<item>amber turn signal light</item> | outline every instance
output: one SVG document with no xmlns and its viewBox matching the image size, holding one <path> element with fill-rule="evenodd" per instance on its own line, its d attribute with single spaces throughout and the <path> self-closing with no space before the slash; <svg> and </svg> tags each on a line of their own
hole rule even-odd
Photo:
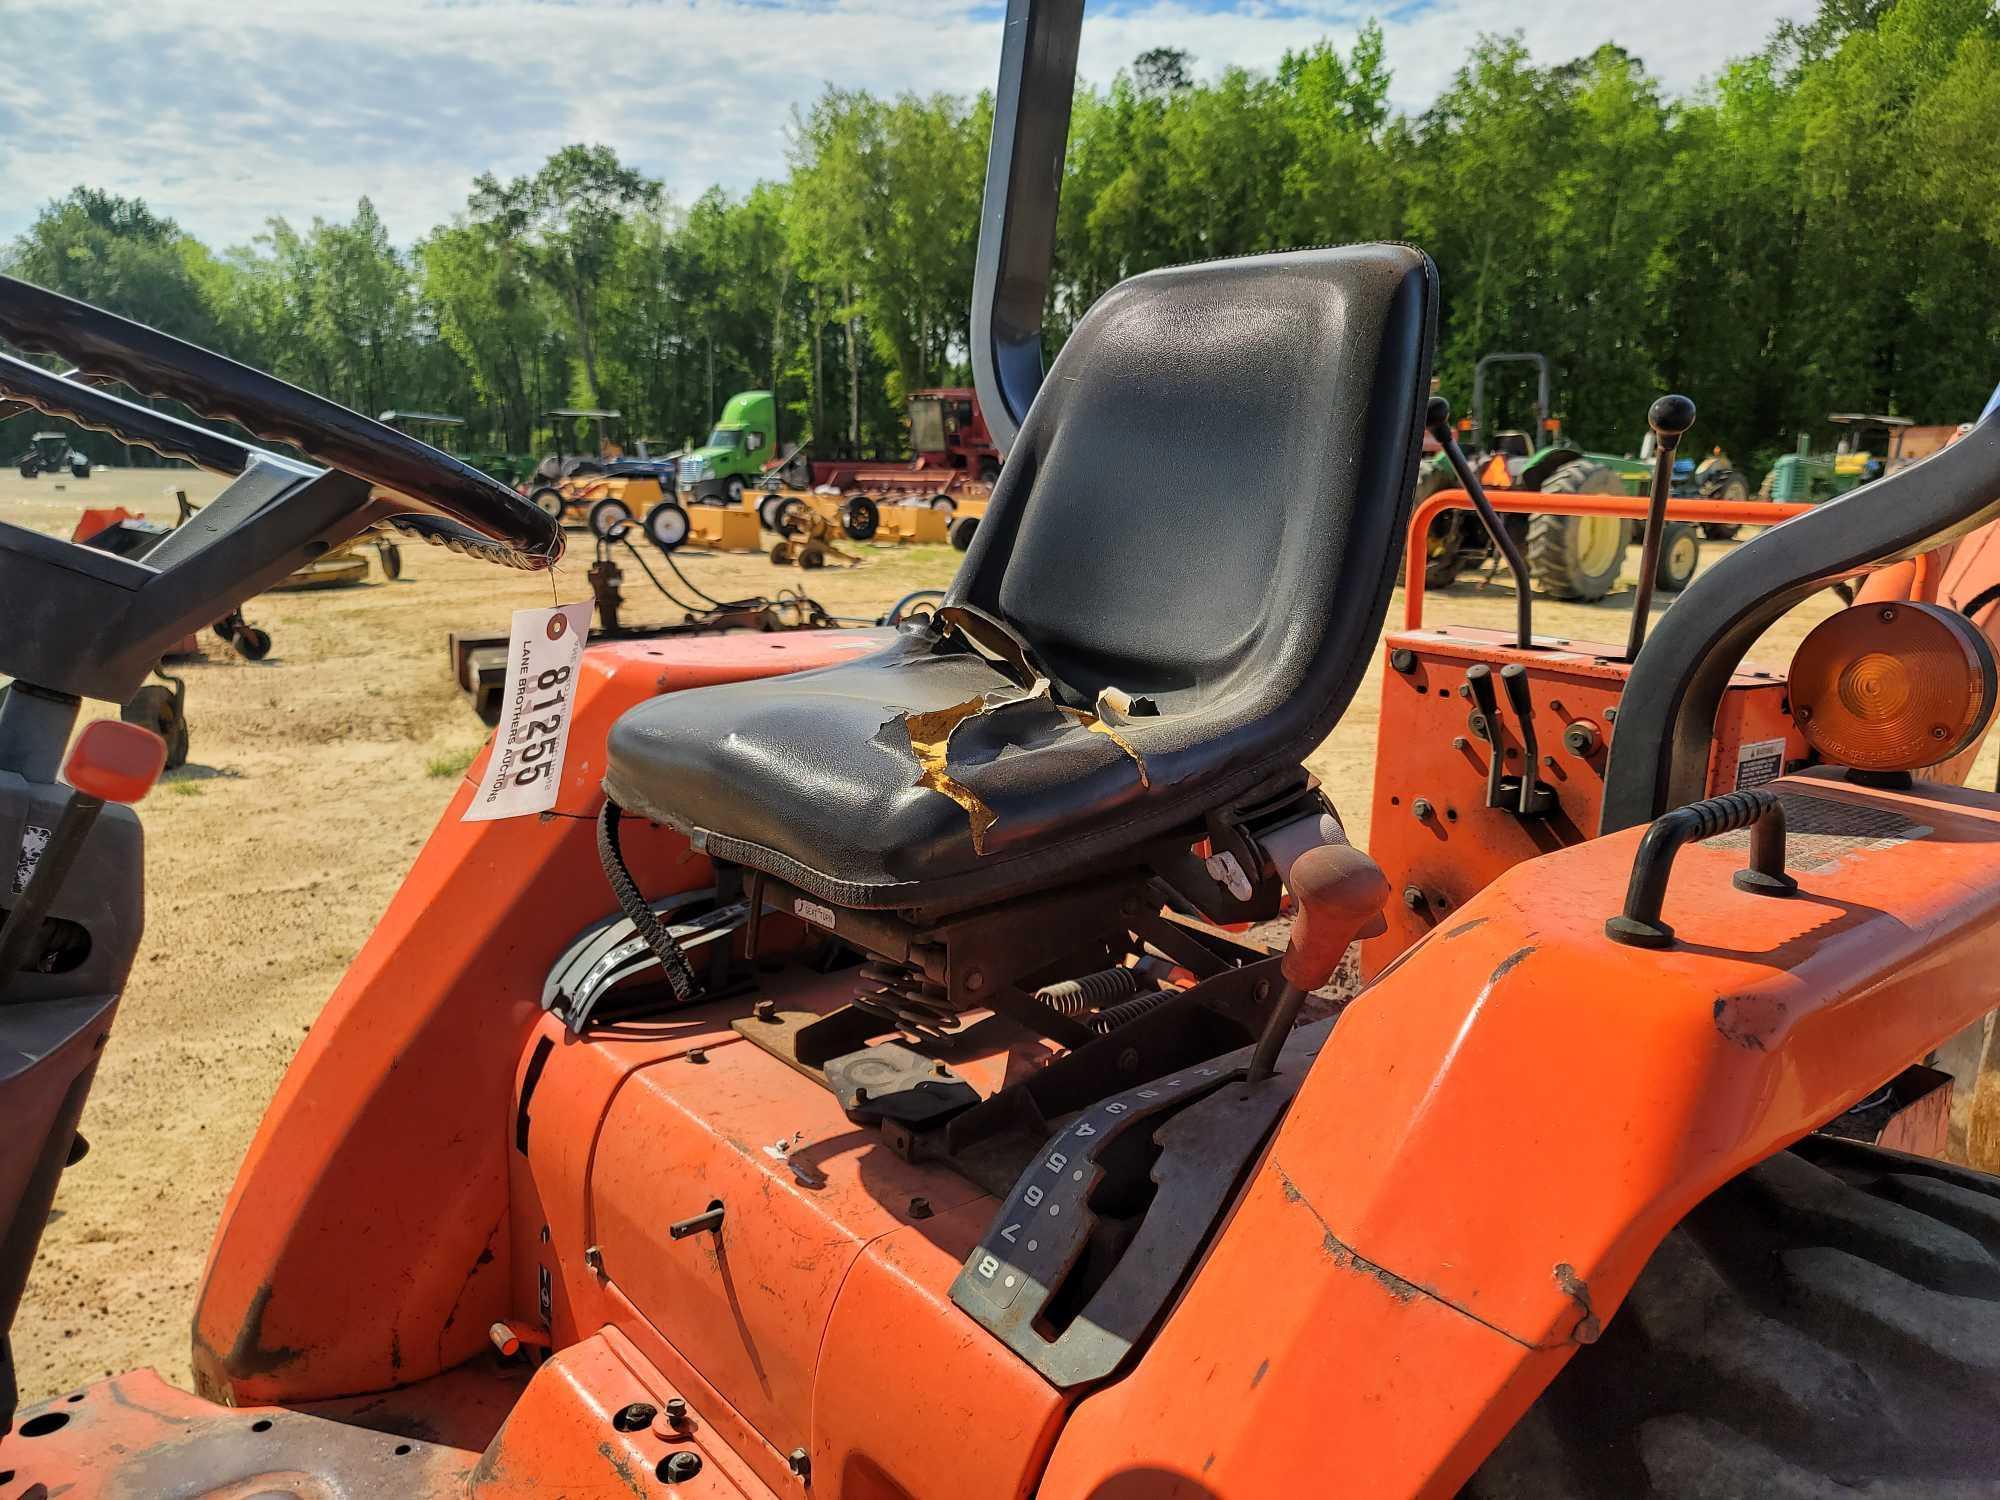
<svg viewBox="0 0 2000 1500">
<path fill-rule="evenodd" d="M 75 740 L 63 767 L 64 778 L 76 791 L 108 803 L 132 804 L 144 798 L 163 770 L 167 747 L 160 735 L 142 726 L 114 720 L 98 720 L 87 725 Z"/>
<path fill-rule="evenodd" d="M 1855 605 L 1820 622 L 1797 648 L 1789 676 L 1790 713 L 1805 739 L 1825 761 L 1869 771 L 1913 771 L 1946 760 L 1976 741 L 1992 715 L 1996 691 L 1995 657 L 1985 637 L 1958 612 L 1926 603 L 1896 602 Z"/>
</svg>

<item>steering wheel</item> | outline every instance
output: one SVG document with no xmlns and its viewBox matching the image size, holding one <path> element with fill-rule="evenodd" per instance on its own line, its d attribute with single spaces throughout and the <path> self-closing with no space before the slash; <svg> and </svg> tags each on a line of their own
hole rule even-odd
<svg viewBox="0 0 2000 1500">
<path fill-rule="evenodd" d="M 0 336 L 27 351 L 59 355 L 78 368 L 66 376 L 0 353 L 0 401 L 9 400 L 218 472 L 239 476 L 217 500 L 137 563 L 0 522 L 0 596 L 19 602 L 21 627 L 0 635 L 0 672 L 53 691 L 124 701 L 170 640 L 214 619 L 331 547 L 379 522 L 484 560 L 525 569 L 548 569 L 564 552 L 561 524 L 505 486 L 417 439 L 251 368 L 152 329 L 9 277 L 0 276 Z M 117 382 L 294 448 L 327 467 L 317 468 L 111 395 L 93 382 Z"/>
</svg>

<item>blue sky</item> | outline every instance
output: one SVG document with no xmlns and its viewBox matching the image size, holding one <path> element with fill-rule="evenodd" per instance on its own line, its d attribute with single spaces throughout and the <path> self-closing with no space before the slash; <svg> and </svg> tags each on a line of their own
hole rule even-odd
<svg viewBox="0 0 2000 1500">
<path fill-rule="evenodd" d="M 997 65 L 1001 8 L 989 0 L 153 0 L 0 0 L 0 32 L 8 56 L 52 65 L 0 69 L 0 240 L 18 234 L 42 203 L 80 182 L 141 198 L 216 245 L 247 242 L 270 216 L 346 218 L 360 194 L 371 195 L 394 237 L 405 243 L 459 210 L 477 173 L 519 174 L 568 141 L 605 141 L 685 201 L 713 182 L 739 189 L 783 169 L 788 112 L 831 82 L 886 92 L 989 87 Z M 1671 7 L 1649 0 L 1390 0 L 1105 0 L 1087 10 L 1080 72 L 1100 83 L 1147 46 L 1185 47 L 1203 75 L 1233 63 L 1269 68 L 1285 48 L 1328 36 L 1344 48 L 1370 15 L 1383 19 L 1398 106 L 1420 108 L 1440 89 L 1478 32 L 1519 30 L 1540 60 L 1561 60 L 1614 40 L 1642 57 L 1672 90 L 1691 89 L 1729 57 L 1756 49 L 1779 20 L 1810 13 L 1810 0 L 1697 0 Z"/>
</svg>

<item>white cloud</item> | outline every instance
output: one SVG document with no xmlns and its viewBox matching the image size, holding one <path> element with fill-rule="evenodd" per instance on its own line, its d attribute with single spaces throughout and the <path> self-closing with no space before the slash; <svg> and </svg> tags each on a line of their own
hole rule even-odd
<svg viewBox="0 0 2000 1500">
<path fill-rule="evenodd" d="M 43 202 L 80 183 L 140 197 L 215 244 L 243 243 L 272 215 L 345 217 L 364 192 L 404 242 L 458 210 L 478 172 L 521 173 L 570 140 L 604 141 L 686 201 L 714 182 L 736 190 L 783 171 L 788 114 L 830 82 L 882 91 L 988 88 L 998 67 L 999 5 L 953 0 L 814 0 L 782 5 L 745 0 L 459 0 L 0 0 L 0 34 L 13 58 L 61 59 L 61 66 L 0 70 L 0 239 L 20 231 Z M 1420 108 L 1444 85 L 1476 33 L 1520 29 L 1538 59 L 1555 62 L 1613 40 L 1640 56 L 1672 90 L 1691 88 L 1728 58 L 1758 48 L 1778 20 L 1810 13 L 1811 0 L 1758 0 L 1667 9 L 1643 0 L 1547 0 L 1531 9 L 1501 0 L 1421 0 L 1382 7 L 1397 104 Z M 1269 68 L 1284 49 L 1327 36 L 1346 47 L 1371 8 L 1329 0 L 1125 0 L 1086 19 L 1081 73 L 1102 82 L 1147 46 L 1182 46 L 1205 74 L 1232 63 Z"/>
</svg>

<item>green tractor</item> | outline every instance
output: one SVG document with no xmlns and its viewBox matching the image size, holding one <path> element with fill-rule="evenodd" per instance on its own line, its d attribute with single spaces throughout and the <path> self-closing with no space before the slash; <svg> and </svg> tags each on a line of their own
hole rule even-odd
<svg viewBox="0 0 2000 1500">
<path fill-rule="evenodd" d="M 1533 353 L 1496 353 L 1482 357 L 1475 365 L 1470 415 L 1459 424 L 1485 482 L 1552 494 L 1641 495 L 1650 483 L 1651 467 L 1647 459 L 1584 451 L 1567 442 L 1551 409 L 1549 364 L 1545 356 Z M 1557 598 L 1588 602 L 1604 598 L 1616 584 L 1638 524 L 1621 518 L 1515 514 L 1504 517 L 1542 590 Z M 1493 556 L 1492 544 L 1475 514 L 1449 510 L 1438 517 L 1427 534 L 1426 588 L 1441 588 Z M 1536 431 L 1487 430 L 1484 422 L 1486 373 L 1492 366 L 1508 363 L 1532 364 L 1536 374 Z M 1691 580 L 1699 563 L 1699 529 L 1690 523 L 1671 523 L 1665 531 L 1654 583 L 1661 592 L 1678 592 Z M 1711 498 L 1747 499 L 1747 481 L 1718 453 L 1676 478 L 1676 492 Z M 1457 483 L 1441 452 L 1426 462 L 1418 477 L 1417 500 Z M 1711 528 L 1717 534 L 1732 535 L 1735 528 Z"/>
<path fill-rule="evenodd" d="M 1760 498 L 1789 503 L 1817 503 L 1838 497 L 1899 467 L 1904 461 L 1902 453 L 1904 430 L 1913 424 L 1909 417 L 1837 412 L 1827 419 L 1840 431 L 1832 453 L 1811 454 L 1809 435 L 1800 435 L 1796 452 L 1778 458 L 1759 491 Z"/>
</svg>

